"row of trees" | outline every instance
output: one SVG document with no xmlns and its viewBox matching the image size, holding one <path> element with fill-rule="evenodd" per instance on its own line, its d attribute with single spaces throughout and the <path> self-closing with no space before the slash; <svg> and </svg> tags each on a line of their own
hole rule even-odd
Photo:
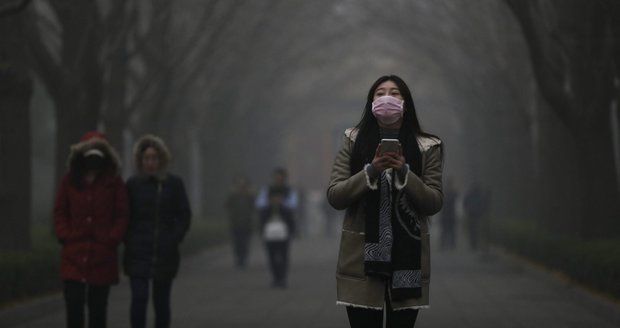
<svg viewBox="0 0 620 328">
<path fill-rule="evenodd" d="M 163 136 L 175 150 L 175 169 L 187 177 L 193 191 L 197 213 L 204 206 L 216 209 L 233 174 L 274 165 L 279 134 L 270 128 L 281 116 L 273 111 L 264 110 L 273 100 L 266 91 L 269 85 L 275 86 L 295 71 L 290 69 L 308 48 L 319 44 L 306 44 L 318 22 L 306 20 L 303 16 L 320 5 L 301 1 L 256 2 L 252 1 L 222 1 L 112 0 L 91 1 L 69 0 L 65 1 L 16 1 L 2 9 L 0 50 L 3 78 L 0 84 L 6 95 L 1 100 L 8 102 L 2 122 L 2 157 L 11 159 L 2 165 L 2 212 L 9 213 L 2 221 L 2 248 L 28 248 L 28 213 L 30 193 L 29 170 L 31 159 L 29 145 L 30 126 L 29 107 L 33 84 L 41 83 L 55 108 L 55 180 L 64 173 L 68 148 L 87 130 L 102 129 L 113 144 L 127 155 L 133 138 L 148 131 Z M 275 37 L 285 25 L 291 34 L 286 38 Z M 248 147 L 249 141 L 258 138 L 264 141 L 255 147 Z M 205 152 L 219 155 L 202 161 Z M 131 157 L 125 156 L 125 166 L 131 166 Z M 262 155 L 269 152 L 275 155 L 270 159 Z"/>
<path fill-rule="evenodd" d="M 575 198 L 578 219 L 567 221 L 549 214 L 549 219 L 557 227 L 570 226 L 569 231 L 579 231 L 583 237 L 616 237 L 620 231 L 620 181 L 618 157 L 620 146 L 617 129 L 620 124 L 620 117 L 617 112 L 620 99 L 620 4 L 612 0 L 580 1 L 538 0 L 526 1 L 506 0 L 520 24 L 527 43 L 539 93 L 545 104 L 545 109 L 552 111 L 562 123 L 569 137 L 564 142 L 573 154 L 572 162 L 563 164 L 577 168 L 574 175 L 561 177 L 571 181 L 570 188 L 576 189 Z M 543 173 L 551 175 L 557 170 L 557 165 L 547 166 Z"/>
<path fill-rule="evenodd" d="M 29 139 L 30 131 L 29 103 L 35 78 L 42 84 L 54 105 L 56 129 L 55 142 L 55 178 L 63 174 L 69 145 L 76 142 L 85 131 L 99 128 L 104 130 L 113 144 L 122 148 L 124 132 L 139 134 L 153 130 L 167 137 L 177 125 L 171 124 L 180 94 L 180 84 L 187 84 L 197 77 L 190 61 L 197 51 L 204 51 L 206 24 L 214 22 L 214 6 L 221 5 L 222 1 L 211 1 L 202 11 L 199 24 L 184 24 L 182 34 L 174 19 L 175 9 L 170 1 L 88 1 L 70 0 L 66 1 L 21 1 L 5 7 L 0 22 L 2 73 L 1 88 L 4 92 L 2 101 L 7 103 L 2 112 L 2 157 L 11 158 L 2 165 L 2 211 L 8 215 L 2 220 L 2 230 L 6 235 L 2 239 L 2 248 L 22 248 L 28 246 L 28 213 L 30 193 L 29 175 L 30 159 Z"/>
<path fill-rule="evenodd" d="M 104 130 L 114 145 L 129 155 L 132 138 L 148 131 L 164 136 L 174 150 L 176 170 L 186 177 L 196 210 L 216 211 L 234 174 L 251 174 L 255 181 L 274 164 L 291 163 L 309 188 L 321 187 L 331 161 L 329 149 L 342 128 L 350 126 L 358 119 L 367 88 L 378 75 L 395 72 L 411 82 L 423 122 L 447 141 L 447 173 L 465 177 L 474 176 L 494 189 L 497 215 L 532 216 L 551 226 L 567 221 L 565 231 L 591 237 L 617 232 L 620 225 L 612 221 L 617 212 L 618 186 L 608 108 L 618 99 L 618 24 L 612 19 L 618 8 L 612 1 L 570 2 L 543 0 L 498 2 L 489 0 L 470 5 L 448 1 L 395 1 L 389 9 L 375 1 L 344 1 L 155 0 L 41 1 L 15 0 L 0 8 L 0 116 L 0 156 L 11 159 L 0 161 L 0 212 L 7 213 L 0 222 L 1 248 L 27 248 L 30 184 L 30 126 L 29 106 L 34 86 L 42 85 L 55 106 L 55 177 L 62 175 L 68 148 L 84 131 L 97 128 Z M 565 182 L 573 163 L 560 163 L 558 159 L 571 159 L 580 166 L 578 177 Z M 563 135 L 574 136 L 572 142 L 562 139 Z M 131 166 L 130 156 L 125 157 L 125 167 Z M 566 197 L 564 189 L 576 189 Z"/>
</svg>

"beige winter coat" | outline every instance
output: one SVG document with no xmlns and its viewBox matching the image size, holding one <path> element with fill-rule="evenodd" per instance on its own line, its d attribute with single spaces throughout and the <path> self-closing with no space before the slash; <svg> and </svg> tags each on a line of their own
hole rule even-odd
<svg viewBox="0 0 620 328">
<path fill-rule="evenodd" d="M 374 187 L 366 174 L 366 170 L 362 170 L 354 175 L 350 175 L 350 161 L 357 130 L 347 129 L 344 137 L 343 146 L 335 159 L 327 192 L 328 201 L 335 209 L 346 209 L 345 218 L 343 224 L 336 276 L 337 280 L 337 298 L 338 304 L 377 309 L 383 309 L 386 289 L 386 282 L 365 275 L 363 255 L 365 236 L 365 215 L 362 202 L 358 201 Z M 422 155 L 422 172 L 421 177 L 410 171 L 400 187 L 409 195 L 419 215 L 423 216 L 421 227 L 421 252 L 422 294 L 421 298 L 398 302 L 391 302 L 393 309 L 416 308 L 424 308 L 429 306 L 430 249 L 428 217 L 436 213 L 441 209 L 443 197 L 441 188 L 442 180 L 442 172 L 441 143 L 439 139 L 420 136 L 418 142 Z M 356 205 L 359 210 L 353 210 Z"/>
</svg>

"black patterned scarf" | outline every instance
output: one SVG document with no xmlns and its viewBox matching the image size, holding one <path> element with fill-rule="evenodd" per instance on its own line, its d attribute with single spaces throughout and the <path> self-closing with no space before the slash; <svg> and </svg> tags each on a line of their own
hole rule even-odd
<svg viewBox="0 0 620 328">
<path fill-rule="evenodd" d="M 408 197 L 403 190 L 397 190 L 394 186 L 394 176 L 391 169 L 381 173 L 378 189 L 370 192 L 366 200 L 364 263 L 366 275 L 380 277 L 389 282 L 393 300 L 403 300 L 421 297 L 421 262 L 420 218 L 416 213 Z"/>
</svg>

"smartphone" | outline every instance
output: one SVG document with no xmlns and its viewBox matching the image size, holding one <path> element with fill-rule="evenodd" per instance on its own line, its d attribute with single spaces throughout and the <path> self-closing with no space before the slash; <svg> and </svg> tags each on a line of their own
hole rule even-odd
<svg viewBox="0 0 620 328">
<path fill-rule="evenodd" d="M 401 149 L 401 145 L 398 139 L 382 139 L 380 144 L 380 148 L 379 153 L 382 154 L 391 152 L 395 153 L 399 153 Z"/>
</svg>

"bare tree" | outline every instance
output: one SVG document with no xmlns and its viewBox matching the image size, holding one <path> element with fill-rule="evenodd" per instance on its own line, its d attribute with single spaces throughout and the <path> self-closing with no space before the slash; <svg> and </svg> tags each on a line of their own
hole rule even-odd
<svg viewBox="0 0 620 328">
<path fill-rule="evenodd" d="M 541 93 L 557 116 L 562 120 L 574 139 L 570 141 L 578 151 L 578 160 L 573 164 L 578 165 L 580 174 L 571 178 L 579 182 L 583 210 L 578 228 L 586 238 L 617 236 L 620 226 L 616 219 L 620 209 L 618 201 L 620 197 L 615 176 L 612 127 L 609 122 L 611 104 L 618 99 L 618 39 L 620 35 L 620 22 L 617 18 L 620 13 L 620 7 L 616 1 L 557 1 L 553 0 L 521 1 L 506 0 L 519 21 L 528 43 L 535 74 Z"/>
<path fill-rule="evenodd" d="M 102 28 L 101 17 L 97 3 L 92 1 L 69 0 L 71 1 L 49 1 L 49 7 L 40 6 L 31 14 L 28 40 L 33 69 L 43 82 L 55 104 L 57 129 L 56 142 L 56 178 L 64 174 L 69 145 L 76 142 L 85 131 L 96 129 L 101 106 L 103 77 L 100 56 L 102 41 Z M 49 26 L 54 26 L 54 22 L 45 27 L 44 23 L 49 21 L 50 17 L 54 18 L 58 25 L 55 37 L 49 35 Z M 58 50 L 49 45 L 49 38 L 59 38 Z"/>
<path fill-rule="evenodd" d="M 11 16 L 0 16 L 0 33 L 3 37 L 0 44 L 0 157 L 3 159 L 0 164 L 0 212 L 3 213 L 0 219 L 0 249 L 28 249 L 30 245 L 31 163 L 30 116 L 29 112 L 30 100 L 33 90 L 33 82 L 26 63 L 23 59 L 25 50 L 21 39 L 25 37 L 21 32 L 25 17 L 15 9 Z"/>
</svg>

